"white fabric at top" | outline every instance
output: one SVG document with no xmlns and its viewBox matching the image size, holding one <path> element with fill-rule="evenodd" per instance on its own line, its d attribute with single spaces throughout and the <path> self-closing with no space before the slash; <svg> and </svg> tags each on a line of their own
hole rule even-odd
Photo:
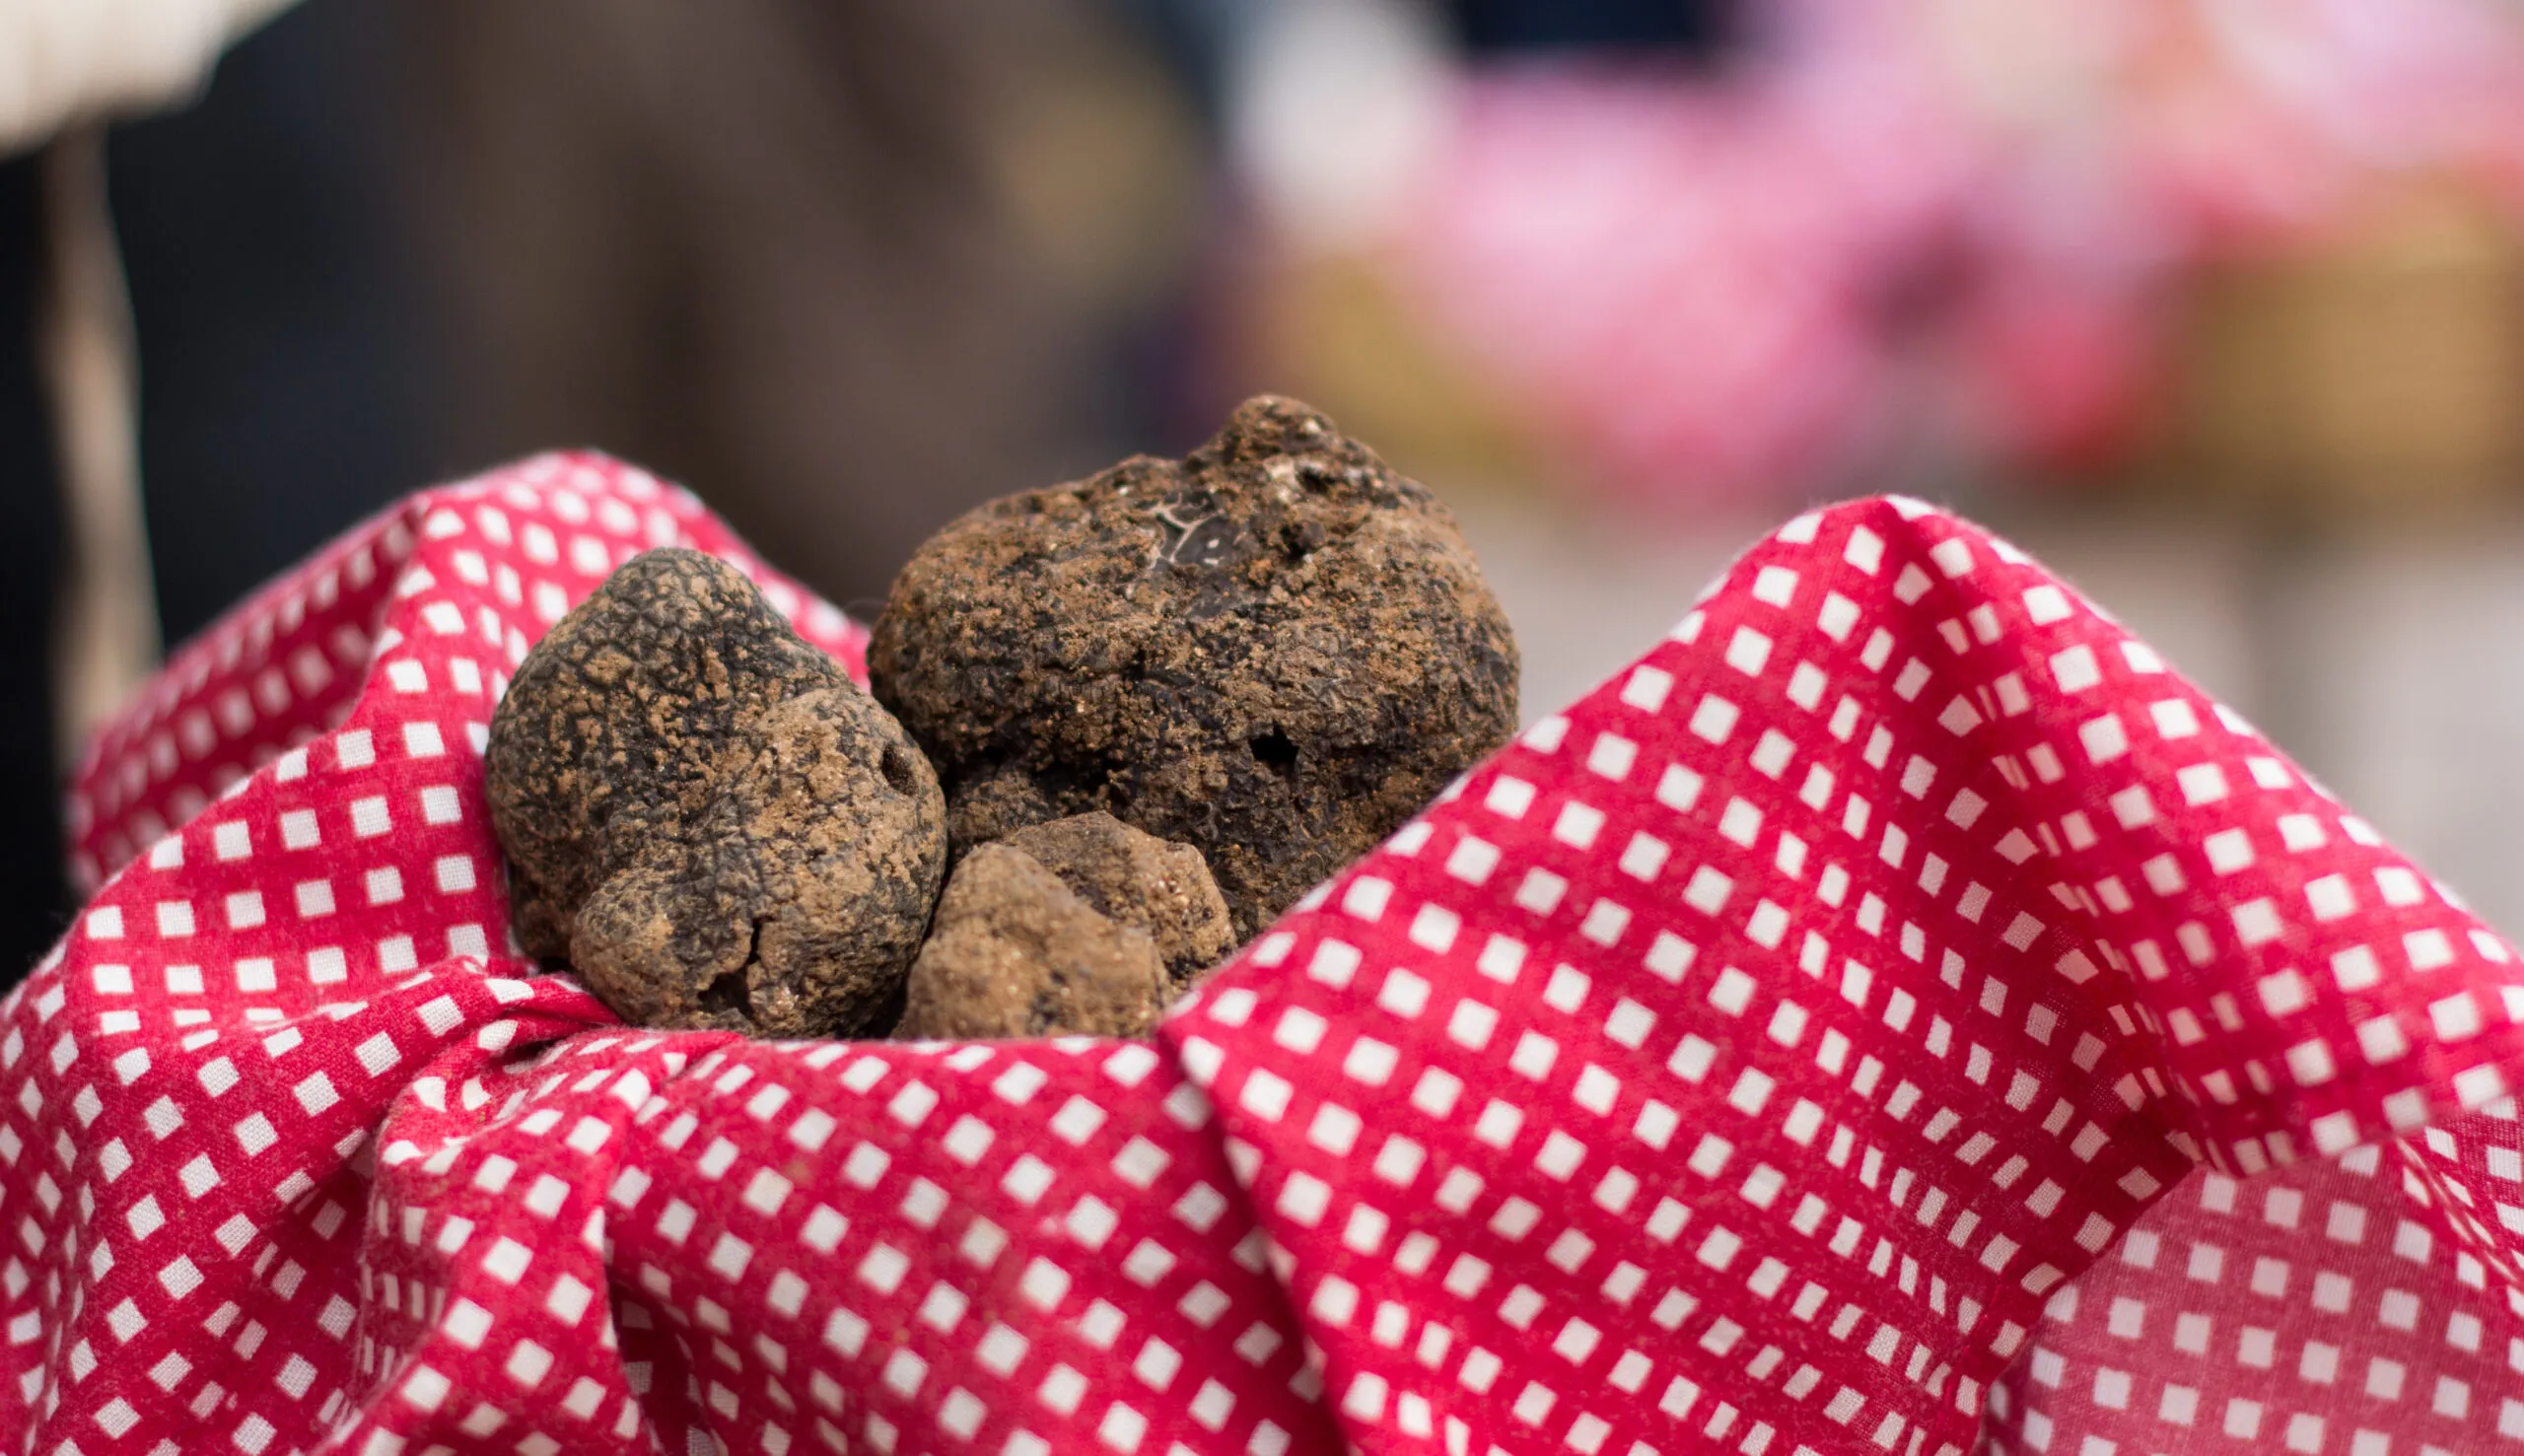
<svg viewBox="0 0 2524 1456">
<path fill-rule="evenodd" d="M 144 111 L 186 98 L 200 85 L 226 44 L 284 8 L 291 0 L 0 0 L 0 156 L 35 147 L 65 126 L 96 118 Z"/>
</svg>

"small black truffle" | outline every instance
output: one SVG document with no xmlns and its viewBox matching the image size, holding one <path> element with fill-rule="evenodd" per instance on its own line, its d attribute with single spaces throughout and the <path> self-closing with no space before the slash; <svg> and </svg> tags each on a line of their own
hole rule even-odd
<svg viewBox="0 0 2524 1456">
<path fill-rule="evenodd" d="M 1151 934 L 1102 916 L 1050 869 L 1021 850 L 995 843 L 978 849 L 956 866 L 939 905 L 936 928 L 913 965 L 897 1038 L 912 1039 L 1009 1038 L 1068 1034 L 1134 1037 L 1148 1034 L 1166 1000 L 1169 979 Z"/>
<path fill-rule="evenodd" d="M 1185 991 L 1200 974 L 1223 962 L 1236 942 L 1227 906 L 1199 852 L 1189 845 L 1157 839 L 1098 811 L 1017 829 L 999 843 L 1022 851 L 1056 874 L 1070 890 L 1106 918 L 1150 933 L 1165 964 L 1172 992 Z"/>
</svg>

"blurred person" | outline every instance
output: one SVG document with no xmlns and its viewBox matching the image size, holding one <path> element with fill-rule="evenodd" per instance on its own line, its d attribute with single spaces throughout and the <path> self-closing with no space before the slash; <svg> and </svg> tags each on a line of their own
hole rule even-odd
<svg viewBox="0 0 2524 1456">
<path fill-rule="evenodd" d="M 228 52 L 198 104 L 114 127 L 107 141 L 107 184 L 130 295 L 139 376 L 137 440 L 156 594 L 167 643 L 177 645 L 354 521 L 464 464 L 439 439 L 434 412 L 444 386 L 418 262 L 400 209 L 404 186 L 392 147 L 391 26 L 373 6 L 312 3 L 293 10 Z"/>
<path fill-rule="evenodd" d="M 1151 433 L 1150 357 L 1197 182 L 1191 110 L 1151 53 L 1103 6 L 1077 2 L 934 6 L 899 0 L 745 0 L 703 8 L 662 0 L 444 0 L 406 13 L 420 225 L 446 292 L 454 448 L 480 461 L 553 444 L 596 444 L 691 486 L 783 568 L 865 614 L 880 601 L 897 567 L 930 531 L 980 500 L 1086 472 Z"/>
<path fill-rule="evenodd" d="M 280 379 L 237 369 L 239 357 L 329 311 L 320 289 L 299 288 L 293 302 L 240 284 L 240 259 L 300 279 L 336 277 L 339 237 L 266 205 L 305 173 L 306 145 L 339 118 L 303 111 L 259 132 L 233 124 L 258 91 L 321 76 L 323 55 L 290 57 L 287 26 L 248 52 L 275 51 L 277 66 L 245 65 L 206 107 L 176 122 L 107 130 L 108 124 L 199 100 L 222 50 L 287 7 L 287 0 L 21 0 L 0 10 L 0 671 L 11 689 L 0 701 L 0 985 L 15 980 L 65 925 L 72 897 L 63 877 L 58 777 L 95 722 L 115 708 L 155 663 L 162 637 L 179 637 L 333 526 L 333 513 L 307 509 L 307 492 L 332 483 L 271 470 L 270 446 L 304 438 L 320 409 L 303 386 L 310 378 L 357 378 L 333 360 Z M 217 453 L 228 469 L 296 499 L 257 513 L 255 491 L 183 467 L 184 456 Z M 188 450 L 189 427 L 214 419 L 237 449 Z M 144 466 L 151 480 L 145 520 L 139 483 Z"/>
<path fill-rule="evenodd" d="M 15 704 L 0 736 L 14 780 L 0 833 L 0 981 L 17 976 L 65 921 L 54 775 L 95 712 L 115 705 L 167 641 L 179 641 L 352 520 L 426 480 L 551 445 L 591 444 L 652 464 L 707 495 L 782 564 L 869 611 L 926 531 L 979 499 L 1086 471 L 1146 432 L 1146 389 L 1196 167 L 1184 111 L 1162 71 L 1095 5 L 1023 6 L 946 21 L 907 5 L 307 6 L 239 47 L 194 109 L 116 129 L 79 174 L 107 258 L 120 401 L 79 437 L 117 479 L 122 540 L 111 572 L 45 575 L 46 550 L 7 577 L 6 662 L 28 681 L 59 633 L 46 611 L 75 583 L 111 586 L 79 598 L 120 604 L 125 650 L 65 652 L 59 661 L 113 660 L 73 714 Z M 0 361 L 12 491 L 0 517 L 18 543 L 83 536 L 50 480 L 55 438 L 30 354 Z M 146 97 L 203 88 L 217 38 L 273 10 L 278 0 L 235 0 L 225 28 L 164 19 L 156 35 L 202 35 L 187 66 L 107 64 L 113 49 L 83 30 L 105 74 L 162 77 L 156 92 L 117 80 L 58 117 L 118 114 Z M 0 179 L 0 254 L 22 283 L 0 321 L 32 339 L 45 207 L 31 164 Z M 45 107 L 0 89 L 0 128 Z"/>
</svg>

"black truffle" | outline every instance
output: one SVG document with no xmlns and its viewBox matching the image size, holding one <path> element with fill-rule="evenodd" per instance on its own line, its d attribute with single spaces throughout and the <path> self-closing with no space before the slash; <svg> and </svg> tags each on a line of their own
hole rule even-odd
<svg viewBox="0 0 2524 1456">
<path fill-rule="evenodd" d="M 1150 933 L 1166 969 L 1172 992 L 1186 990 L 1201 973 L 1221 963 L 1236 943 L 1227 906 L 1199 852 L 1189 845 L 1157 839 L 1098 811 L 1021 828 L 998 843 L 1025 852 L 1103 917 Z"/>
<path fill-rule="evenodd" d="M 485 773 L 493 823 L 509 862 L 514 925 L 528 953 L 567 960 L 592 990 L 629 1021 L 655 1027 L 715 1027 L 783 1038 L 881 1031 L 892 1015 L 945 874 L 945 803 L 932 768 L 889 714 L 851 683 L 837 661 L 798 637 L 738 571 L 701 552 L 660 549 L 626 563 L 529 652 L 492 721 Z"/>
<path fill-rule="evenodd" d="M 1084 482 L 998 500 L 960 518 L 926 544 L 899 576 L 876 628 L 870 661 L 874 689 L 928 752 L 947 791 L 949 838 L 956 854 L 1033 823 L 1099 809 L 1154 835 L 1193 845 L 1207 861 L 1242 937 L 1252 934 L 1311 886 L 1393 831 L 1456 774 L 1505 742 L 1515 727 L 1517 656 L 1508 625 L 1450 516 L 1433 496 L 1298 402 L 1267 396 L 1245 402 L 1217 438 L 1179 462 L 1137 456 Z"/>
<path fill-rule="evenodd" d="M 1147 1034 L 1165 1002 L 1169 981 L 1155 940 L 1146 930 L 1120 925 L 1098 912 L 1024 851 L 996 843 L 980 848 L 957 864 L 939 906 L 936 928 L 912 967 L 898 1038 L 915 1039 L 1008 1038 L 1067 1034 L 1131 1037 Z"/>
</svg>

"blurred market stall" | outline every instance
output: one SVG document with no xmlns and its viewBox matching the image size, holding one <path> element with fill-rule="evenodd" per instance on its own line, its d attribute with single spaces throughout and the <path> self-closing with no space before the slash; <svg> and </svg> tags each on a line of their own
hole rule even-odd
<svg viewBox="0 0 2524 1456">
<path fill-rule="evenodd" d="M 1432 12 L 1401 2 L 1307 2 L 1280 8 L 1246 54 L 1236 139 L 1261 241 L 1241 262 L 1266 282 L 1237 332 L 1259 361 L 1348 412 L 1372 439 L 1401 433 L 1482 458 L 1538 460 L 1554 479 L 1650 503 L 1789 502 L 1888 483 L 2085 474 L 2149 458 L 2227 476 L 2403 471 L 2411 488 L 2472 486 L 2524 458 L 2524 423 L 2505 402 L 2524 381 L 2515 223 L 2524 216 L 2524 14 L 2478 0 L 2150 1 L 2030 8 L 1973 0 L 1890 8 L 1822 0 L 1751 8 L 1715 58 L 1596 49 L 1464 64 Z"/>
<path fill-rule="evenodd" d="M 1240 55 L 1230 136 L 1240 213 L 1209 328 L 1228 387 L 1264 381 L 1306 394 L 1450 494 L 1527 646 L 1527 703 L 1562 702 L 1607 673 L 1744 540 L 1802 503 L 1890 488 L 1962 503 L 2090 589 L 2507 924 L 2524 920 L 2524 8 L 2492 0 L 2138 0 L 2028 7 L 1965 0 L 1890 8 L 1818 0 L 1735 9 L 1665 43 L 1482 47 L 1493 6 L 1283 5 Z"/>
</svg>

